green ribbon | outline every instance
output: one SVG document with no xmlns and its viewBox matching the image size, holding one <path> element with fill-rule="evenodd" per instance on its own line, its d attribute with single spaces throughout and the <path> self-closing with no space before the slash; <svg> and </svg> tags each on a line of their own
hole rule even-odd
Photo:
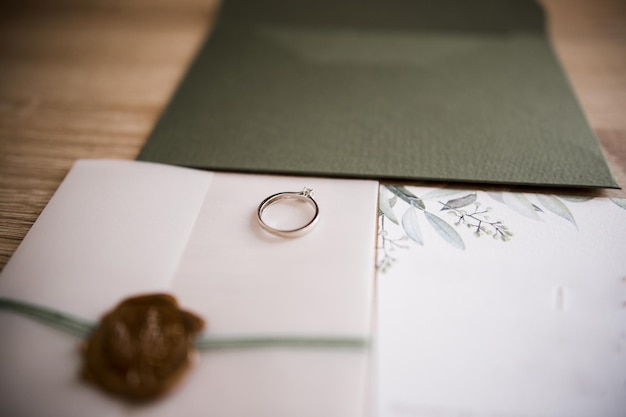
<svg viewBox="0 0 626 417">
<path fill-rule="evenodd" d="M 49 308 L 15 300 L 4 298 L 0 298 L 0 310 L 8 310 L 48 325 L 52 327 L 78 337 L 83 338 L 88 337 L 95 328 L 96 324 Z"/>
<path fill-rule="evenodd" d="M 370 345 L 369 339 L 354 337 L 355 338 L 343 337 L 324 337 L 320 336 L 312 337 L 287 337 L 289 336 L 265 337 L 229 338 L 217 338 L 204 335 L 197 338 L 194 344 L 196 349 L 201 350 L 228 349 L 255 348 L 270 348 L 274 347 L 293 348 L 335 348 L 358 349 L 367 349 Z"/>
<path fill-rule="evenodd" d="M 271 336 L 242 337 L 238 338 L 213 337 L 206 335 L 202 335 L 195 340 L 194 347 L 199 350 L 233 349 L 252 348 L 271 348 L 275 347 L 292 348 L 322 348 L 367 349 L 371 346 L 369 338 L 320 336 L 307 337 Z M 10 311 L 40 322 L 79 338 L 87 338 L 97 326 L 97 324 L 50 308 L 15 300 L 0 297 L 0 310 Z"/>
</svg>

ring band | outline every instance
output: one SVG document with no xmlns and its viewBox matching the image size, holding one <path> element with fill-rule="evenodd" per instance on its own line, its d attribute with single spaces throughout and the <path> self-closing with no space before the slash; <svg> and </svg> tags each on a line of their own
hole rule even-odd
<svg viewBox="0 0 626 417">
<path fill-rule="evenodd" d="M 263 200 L 260 204 L 257 211 L 257 219 L 260 226 L 266 231 L 272 234 L 283 237 L 296 237 L 304 235 L 314 228 L 319 218 L 319 208 L 313 197 L 313 190 L 305 187 L 301 192 L 283 192 L 272 195 Z M 277 229 L 265 223 L 262 217 L 266 208 L 278 202 L 287 199 L 293 199 L 305 202 L 314 208 L 314 214 L 311 220 L 307 223 L 299 228 L 287 230 Z"/>
</svg>

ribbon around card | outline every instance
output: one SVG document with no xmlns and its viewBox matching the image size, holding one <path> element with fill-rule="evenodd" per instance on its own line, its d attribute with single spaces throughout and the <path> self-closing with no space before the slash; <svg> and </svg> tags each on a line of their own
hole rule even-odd
<svg viewBox="0 0 626 417">
<path fill-rule="evenodd" d="M 157 398 L 172 389 L 190 367 L 192 353 L 197 350 L 286 347 L 291 348 L 333 348 L 366 349 L 371 345 L 369 339 L 360 337 L 305 337 L 271 336 L 231 338 L 219 338 L 200 334 L 205 324 L 201 318 L 180 308 L 175 298 L 168 294 L 147 294 L 127 298 L 102 317 L 99 323 L 90 322 L 50 308 L 12 299 L 0 297 L 0 310 L 7 310 L 30 318 L 85 340 L 83 347 L 84 363 L 82 377 L 107 392 L 132 401 L 145 401 Z"/>
</svg>

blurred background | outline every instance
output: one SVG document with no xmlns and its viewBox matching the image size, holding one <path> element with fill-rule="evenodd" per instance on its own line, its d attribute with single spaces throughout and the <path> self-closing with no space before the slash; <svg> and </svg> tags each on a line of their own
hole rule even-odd
<svg viewBox="0 0 626 417">
<path fill-rule="evenodd" d="M 203 39 L 210 31 L 219 7 L 218 0 L 16 0 L 0 2 L 0 269 L 4 266 L 75 160 L 79 158 L 135 158 Z M 626 187 L 626 0 L 540 0 L 548 15 L 549 33 L 558 55 L 593 128 L 598 136 L 614 174 L 621 185 Z M 623 191 L 613 191 L 619 195 L 624 196 Z"/>
</svg>

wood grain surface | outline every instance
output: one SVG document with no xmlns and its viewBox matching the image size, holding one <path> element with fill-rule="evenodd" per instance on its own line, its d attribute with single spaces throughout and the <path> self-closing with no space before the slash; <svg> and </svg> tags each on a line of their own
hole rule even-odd
<svg viewBox="0 0 626 417">
<path fill-rule="evenodd" d="M 54 2 L 39 0 L 3 1 L 0 5 L 0 269 L 4 266 L 64 177 L 75 160 L 81 158 L 134 159 L 185 71 L 200 43 L 210 29 L 219 5 L 217 0 L 58 0 Z M 626 2 L 622 0 L 543 0 L 549 19 L 550 34 L 559 56 L 592 126 L 596 132 L 615 176 L 622 187 L 626 186 Z M 623 190 L 595 192 L 601 195 L 626 196 Z"/>
</svg>

